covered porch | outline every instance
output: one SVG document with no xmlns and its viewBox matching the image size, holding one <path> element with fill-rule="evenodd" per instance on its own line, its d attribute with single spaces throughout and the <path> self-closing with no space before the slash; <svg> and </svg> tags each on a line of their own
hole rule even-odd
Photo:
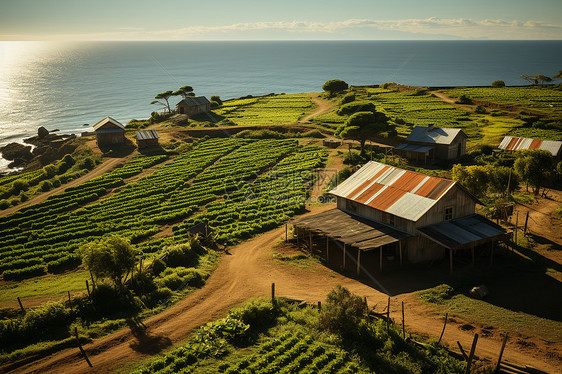
<svg viewBox="0 0 562 374">
<path fill-rule="evenodd" d="M 507 234 L 505 229 L 477 213 L 467 216 L 426 226 L 420 227 L 417 230 L 421 235 L 443 247 L 449 252 L 449 261 L 450 273 L 453 274 L 453 258 L 456 253 L 462 250 L 470 250 L 471 254 L 471 263 L 473 267 L 475 263 L 475 253 L 476 247 L 484 251 L 487 246 L 490 250 L 490 265 L 492 265 L 495 246 L 498 241 L 505 240 Z"/>
<path fill-rule="evenodd" d="M 435 160 L 434 147 L 430 146 L 411 144 L 404 143 L 395 147 L 394 150 L 400 155 L 410 160 L 420 163 L 427 164 L 428 160 Z"/>
<path fill-rule="evenodd" d="M 329 264 L 337 266 L 360 275 L 368 269 L 377 269 L 382 270 L 385 259 L 396 258 L 402 266 L 404 252 L 403 243 L 413 235 L 376 222 L 348 213 L 336 208 L 312 216 L 300 218 L 290 222 L 294 228 L 294 235 L 298 246 L 305 245 L 310 251 L 319 251 Z"/>
</svg>

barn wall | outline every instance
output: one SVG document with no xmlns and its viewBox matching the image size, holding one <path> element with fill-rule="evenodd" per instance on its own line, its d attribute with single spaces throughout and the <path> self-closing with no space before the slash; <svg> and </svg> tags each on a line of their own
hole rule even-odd
<svg viewBox="0 0 562 374">
<path fill-rule="evenodd" d="M 475 200 L 457 185 L 455 185 L 432 207 L 415 223 L 415 227 L 419 227 L 437 223 L 444 221 L 445 217 L 445 209 L 449 207 L 453 207 L 453 219 L 469 215 L 475 213 Z"/>
<path fill-rule="evenodd" d="M 403 249 L 407 260 L 412 263 L 420 263 L 427 262 L 442 258 L 444 257 L 446 252 L 444 247 L 439 246 L 438 244 L 420 235 L 406 239 L 405 246 L 403 243 Z"/>
<path fill-rule="evenodd" d="M 96 136 L 98 145 L 104 145 L 119 144 L 124 143 L 125 139 L 124 132 L 120 132 L 122 133 L 107 133 L 103 134 L 97 133 Z"/>
<path fill-rule="evenodd" d="M 137 144 L 139 149 L 154 148 L 158 147 L 159 145 L 158 139 L 149 139 L 145 140 L 137 140 Z"/>
</svg>

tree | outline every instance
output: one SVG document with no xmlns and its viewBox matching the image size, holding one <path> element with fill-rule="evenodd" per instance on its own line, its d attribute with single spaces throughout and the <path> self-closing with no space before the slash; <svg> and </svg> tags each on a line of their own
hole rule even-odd
<svg viewBox="0 0 562 374">
<path fill-rule="evenodd" d="M 557 74 L 553 75 L 552 79 L 554 80 L 561 79 L 562 79 L 562 70 L 559 70 Z"/>
<path fill-rule="evenodd" d="M 155 97 L 156 100 L 152 101 L 151 104 L 160 104 L 163 108 L 167 109 L 168 113 L 172 112 L 171 111 L 171 108 L 169 103 L 169 99 L 173 96 L 175 96 L 175 93 L 171 91 L 168 91 L 157 94 Z"/>
<path fill-rule="evenodd" d="M 505 87 L 505 82 L 502 80 L 497 80 L 491 83 L 493 84 L 491 86 L 495 88 Z"/>
<path fill-rule="evenodd" d="M 337 93 L 344 91 L 348 89 L 348 84 L 342 80 L 337 79 L 333 79 L 324 83 L 322 87 L 324 91 L 328 92 L 330 96 L 332 96 Z"/>
<path fill-rule="evenodd" d="M 544 83 L 551 82 L 553 78 L 540 74 L 537 75 L 521 75 L 520 78 L 527 80 L 529 83 L 537 85 L 541 82 L 544 84 Z"/>
<path fill-rule="evenodd" d="M 457 181 L 469 191 L 476 196 L 479 197 L 483 196 L 487 191 L 489 180 L 489 174 L 487 171 L 485 166 L 476 165 L 468 166 L 463 166 L 459 164 L 455 164 L 452 169 L 453 180 Z"/>
<path fill-rule="evenodd" d="M 544 184 L 547 181 L 552 177 L 552 173 L 554 168 L 554 164 L 551 153 L 545 150 L 533 149 L 535 150 L 527 150 L 519 152 L 517 159 L 515 160 L 514 167 L 516 172 L 522 180 L 526 182 L 527 186 L 531 185 L 534 190 L 534 194 L 538 195 L 540 189 Z"/>
<path fill-rule="evenodd" d="M 132 272 L 135 265 L 135 252 L 128 239 L 114 236 L 97 243 L 88 243 L 80 248 L 80 252 L 83 262 L 89 271 L 97 278 L 109 278 L 117 288 L 122 288 L 128 277 Z"/>
<path fill-rule="evenodd" d="M 195 96 L 195 94 L 193 88 L 190 86 L 182 86 L 184 87 L 180 87 L 177 91 L 173 92 L 173 96 L 182 96 L 184 99 L 189 96 Z"/>
<path fill-rule="evenodd" d="M 217 95 L 213 95 L 210 97 L 210 101 L 213 102 L 213 101 L 217 103 L 218 105 L 222 105 L 223 104 L 221 98 L 220 100 L 220 96 Z"/>
<path fill-rule="evenodd" d="M 360 142 L 362 155 L 364 153 L 365 141 L 384 132 L 392 130 L 392 126 L 388 124 L 389 119 L 385 114 L 376 111 L 372 112 L 362 112 L 358 112 L 350 116 L 344 125 L 340 126 L 336 131 L 335 135 L 343 139 L 352 139 Z"/>
</svg>

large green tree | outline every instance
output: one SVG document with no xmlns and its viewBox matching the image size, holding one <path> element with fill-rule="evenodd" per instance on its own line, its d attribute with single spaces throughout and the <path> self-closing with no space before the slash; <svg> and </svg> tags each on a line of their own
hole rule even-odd
<svg viewBox="0 0 562 374">
<path fill-rule="evenodd" d="M 330 96 L 348 89 L 348 85 L 345 81 L 338 79 L 333 79 L 324 83 L 322 87 L 324 91 L 328 92 Z"/>
<path fill-rule="evenodd" d="M 182 96 L 184 99 L 189 96 L 195 96 L 195 94 L 193 88 L 190 86 L 182 86 L 184 87 L 180 87 L 177 91 L 173 92 L 173 95 L 176 96 Z"/>
<path fill-rule="evenodd" d="M 533 149 L 535 150 L 530 150 L 520 151 L 514 165 L 515 170 L 522 180 L 526 182 L 528 187 L 530 184 L 533 188 L 535 195 L 538 195 L 540 188 L 552 177 L 554 169 L 554 162 L 551 153 L 545 150 Z"/>
<path fill-rule="evenodd" d="M 129 240 L 115 236 L 96 243 L 88 243 L 80 248 L 80 252 L 85 266 L 97 279 L 108 278 L 114 283 L 117 288 L 123 288 L 124 284 L 132 273 L 136 262 L 136 254 Z"/>
<path fill-rule="evenodd" d="M 343 139 L 350 139 L 359 141 L 361 146 L 361 151 L 364 155 L 364 151 L 366 141 L 392 129 L 392 127 L 389 123 L 389 118 L 383 113 L 375 111 L 362 111 L 351 115 L 345 123 L 337 129 L 335 135 Z"/>
</svg>

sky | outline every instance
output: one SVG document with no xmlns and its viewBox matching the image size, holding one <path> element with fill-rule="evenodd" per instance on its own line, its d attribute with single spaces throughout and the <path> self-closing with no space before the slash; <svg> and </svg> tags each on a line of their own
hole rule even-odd
<svg viewBox="0 0 562 374">
<path fill-rule="evenodd" d="M 0 0 L 0 40 L 298 40 L 380 40 L 491 39 L 498 40 L 549 39 L 562 40 L 562 0 L 322 0 L 196 0 Z"/>
</svg>

